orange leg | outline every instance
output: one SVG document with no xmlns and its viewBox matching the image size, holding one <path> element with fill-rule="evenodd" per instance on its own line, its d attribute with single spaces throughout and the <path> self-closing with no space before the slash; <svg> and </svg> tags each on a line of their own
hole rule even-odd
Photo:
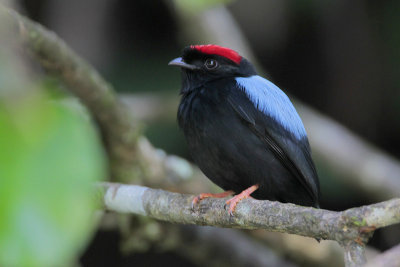
<svg viewBox="0 0 400 267">
<path fill-rule="evenodd" d="M 202 200 L 206 198 L 212 198 L 210 197 L 217 198 L 223 198 L 234 194 L 234 192 L 230 190 L 228 191 L 227 191 L 220 193 L 212 194 L 214 193 L 203 193 L 195 197 L 192 202 L 192 209 L 194 209 L 194 206 L 200 202 Z"/>
<path fill-rule="evenodd" d="M 237 204 L 242 200 L 247 198 L 251 198 L 251 196 L 250 195 L 260 187 L 258 186 L 260 185 L 256 184 L 243 191 L 239 194 L 235 196 L 227 201 L 226 200 L 226 205 L 230 205 L 228 210 L 230 215 L 233 216 L 233 211 L 234 213 Z"/>
</svg>

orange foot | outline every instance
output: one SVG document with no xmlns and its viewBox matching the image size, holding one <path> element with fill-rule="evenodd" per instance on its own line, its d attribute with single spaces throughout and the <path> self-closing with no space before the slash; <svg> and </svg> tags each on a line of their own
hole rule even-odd
<svg viewBox="0 0 400 267">
<path fill-rule="evenodd" d="M 235 193 L 231 190 L 220 193 L 213 194 L 211 193 L 203 193 L 195 197 L 192 202 L 192 210 L 193 210 L 195 205 L 197 204 L 202 200 L 206 198 L 212 198 L 210 197 L 217 198 L 223 198 L 231 195 Z"/>
<path fill-rule="evenodd" d="M 239 194 L 235 196 L 227 201 L 226 200 L 226 205 L 230 204 L 228 212 L 232 217 L 234 212 L 237 204 L 242 200 L 251 197 L 250 195 L 256 190 L 260 187 L 258 186 L 260 185 L 256 184 L 243 191 Z"/>
</svg>

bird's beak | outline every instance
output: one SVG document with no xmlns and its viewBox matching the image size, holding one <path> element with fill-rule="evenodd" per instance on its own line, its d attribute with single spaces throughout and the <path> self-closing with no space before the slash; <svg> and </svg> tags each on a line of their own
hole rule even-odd
<svg viewBox="0 0 400 267">
<path fill-rule="evenodd" d="M 168 63 L 168 65 L 177 66 L 179 67 L 188 69 L 193 70 L 198 69 L 198 67 L 194 65 L 189 64 L 183 61 L 184 60 L 180 57 L 179 57 L 175 59 L 174 59 Z"/>
</svg>

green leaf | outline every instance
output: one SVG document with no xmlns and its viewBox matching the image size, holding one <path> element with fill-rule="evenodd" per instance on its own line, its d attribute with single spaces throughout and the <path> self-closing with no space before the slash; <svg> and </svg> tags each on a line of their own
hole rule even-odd
<svg viewBox="0 0 400 267">
<path fill-rule="evenodd" d="M 11 104 L 9 99 L 0 103 L 0 266 L 66 266 L 74 262 L 91 237 L 95 224 L 93 217 L 95 206 L 93 195 L 93 182 L 103 178 L 105 174 L 105 163 L 98 137 L 89 122 L 67 107 L 48 103 L 48 99 L 39 97 L 26 97 Z"/>
</svg>

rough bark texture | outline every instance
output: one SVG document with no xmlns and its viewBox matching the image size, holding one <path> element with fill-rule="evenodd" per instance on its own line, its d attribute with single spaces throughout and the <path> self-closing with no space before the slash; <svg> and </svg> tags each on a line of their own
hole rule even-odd
<svg viewBox="0 0 400 267">
<path fill-rule="evenodd" d="M 224 209 L 225 199 L 205 199 L 192 211 L 191 202 L 195 196 L 169 192 L 140 186 L 115 184 L 108 183 L 103 185 L 106 189 L 103 201 L 107 209 L 117 211 L 144 215 L 154 218 L 174 223 L 205 225 L 223 227 L 249 229 L 265 229 L 269 231 L 289 233 L 321 239 L 334 240 L 342 244 L 345 248 L 349 248 L 350 256 L 346 257 L 350 260 L 364 253 L 361 249 L 368 240 L 375 229 L 398 223 L 400 222 L 400 199 L 395 199 L 371 205 L 354 208 L 341 212 L 337 212 L 270 201 L 261 201 L 253 199 L 246 199 L 239 203 L 233 217 Z"/>
</svg>

